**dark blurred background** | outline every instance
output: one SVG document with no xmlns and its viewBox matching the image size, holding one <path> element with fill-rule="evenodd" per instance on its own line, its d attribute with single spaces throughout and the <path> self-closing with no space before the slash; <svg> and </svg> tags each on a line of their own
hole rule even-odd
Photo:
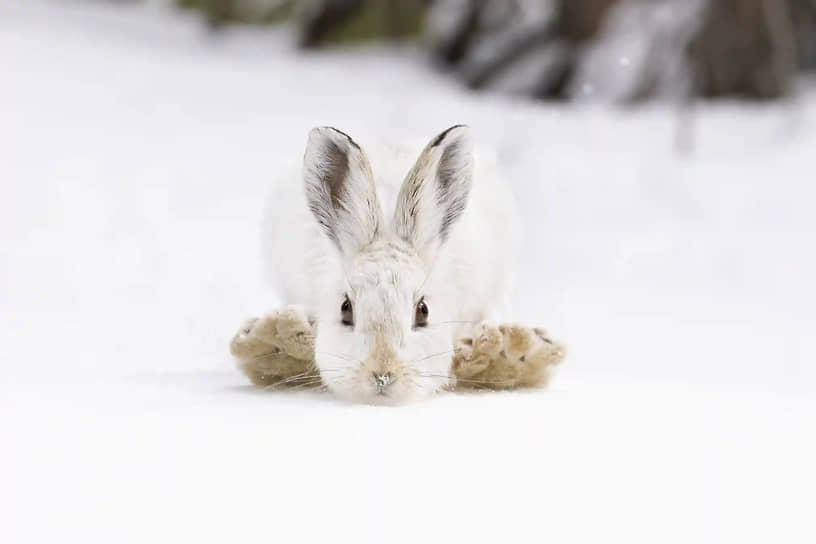
<svg viewBox="0 0 816 544">
<path fill-rule="evenodd" d="M 711 98 L 733 96 L 759 100 L 779 99 L 792 93 L 797 72 L 816 70 L 816 0 L 176 0 L 179 6 L 200 12 L 214 30 L 233 24 L 271 25 L 291 21 L 297 25 L 297 44 L 303 48 L 326 48 L 356 42 L 382 40 L 419 40 L 439 67 L 472 89 L 499 87 L 515 66 L 526 65 L 527 80 L 513 89 L 536 98 L 548 100 L 569 100 L 582 91 L 574 82 L 582 59 L 599 39 L 636 27 L 645 34 L 647 55 L 637 67 L 636 81 L 621 99 L 628 102 L 646 100 L 665 93 L 688 97 Z M 676 78 L 677 60 L 687 68 L 687 78 Z"/>
</svg>

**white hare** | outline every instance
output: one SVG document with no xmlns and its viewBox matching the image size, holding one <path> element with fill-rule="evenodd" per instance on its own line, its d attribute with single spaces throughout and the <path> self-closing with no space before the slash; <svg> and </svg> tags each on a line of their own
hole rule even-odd
<svg viewBox="0 0 816 544">
<path fill-rule="evenodd" d="M 309 135 L 302 173 L 292 172 L 275 184 L 265 222 L 264 245 L 271 278 L 289 308 L 260 320 L 250 320 L 234 338 L 232 348 L 255 383 L 266 384 L 264 378 L 299 359 L 274 359 L 275 354 L 307 353 L 294 356 L 306 359 L 312 350 L 320 381 L 341 397 L 360 402 L 397 403 L 426 396 L 480 371 L 483 381 L 489 360 L 501 361 L 492 374 L 506 381 L 485 381 L 490 383 L 519 386 L 544 383 L 542 368 L 561 359 L 562 352 L 538 329 L 494 325 L 508 305 L 520 241 L 520 224 L 508 184 L 501 179 L 491 157 L 475 153 L 469 128 L 460 124 L 444 131 L 426 145 L 378 146 L 364 150 L 345 133 L 330 127 L 314 128 Z M 454 350 L 454 340 L 470 336 Z"/>
<path fill-rule="evenodd" d="M 315 360 L 324 383 L 339 396 L 368 402 L 373 397 L 401 401 L 431 393 L 450 384 L 454 336 L 463 334 L 463 325 L 500 319 L 509 298 L 521 231 L 508 184 L 501 180 L 491 159 L 475 155 L 469 127 L 455 125 L 437 136 L 423 149 L 417 146 L 379 146 L 364 150 L 346 134 L 330 127 L 314 128 L 309 135 L 301 176 L 294 175 L 275 184 L 265 225 L 265 248 L 272 275 L 286 303 L 302 305 L 317 321 Z"/>
</svg>

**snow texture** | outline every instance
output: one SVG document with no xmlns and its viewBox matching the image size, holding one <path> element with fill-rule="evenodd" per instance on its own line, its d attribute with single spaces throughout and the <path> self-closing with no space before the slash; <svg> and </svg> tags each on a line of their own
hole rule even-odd
<svg viewBox="0 0 816 544">
<path fill-rule="evenodd" d="M 364 49 L 304 55 L 291 49 L 288 30 L 244 29 L 209 37 L 198 21 L 152 6 L 2 1 L 0 7 L 0 503 L 1 542 L 426 542 L 813 542 L 816 480 L 816 326 L 814 176 L 816 94 L 805 90 L 793 104 L 758 107 L 729 103 L 697 106 L 689 118 L 667 104 L 620 111 L 596 105 L 558 106 L 464 92 L 450 79 L 433 73 L 411 49 Z M 472 125 L 478 140 L 495 145 L 521 205 L 529 250 L 516 314 L 519 322 L 545 326 L 571 350 L 548 391 L 445 396 L 400 408 L 352 406 L 315 393 L 268 394 L 249 387 L 228 356 L 228 341 L 241 321 L 279 303 L 262 281 L 258 230 L 270 179 L 282 163 L 301 158 L 309 128 L 330 123 L 352 134 L 422 138 L 461 121 Z"/>
</svg>

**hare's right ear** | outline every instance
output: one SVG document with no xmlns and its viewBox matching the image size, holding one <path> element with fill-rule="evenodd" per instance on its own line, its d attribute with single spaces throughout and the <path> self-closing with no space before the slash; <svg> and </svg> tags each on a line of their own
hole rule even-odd
<svg viewBox="0 0 816 544">
<path fill-rule="evenodd" d="M 397 199 L 394 220 L 394 227 L 397 234 L 413 246 L 426 263 L 433 261 L 435 254 L 447 239 L 451 229 L 464 212 L 472 180 L 473 164 L 473 146 L 469 128 L 463 125 L 457 125 L 446 130 L 437 136 L 427 145 L 404 181 Z"/>
<path fill-rule="evenodd" d="M 313 214 L 328 236 L 345 256 L 351 256 L 374 239 L 380 229 L 382 214 L 377 198 L 371 167 L 361 148 L 345 133 L 330 127 L 317 127 L 310 132 L 305 155 L 303 174 L 308 204 Z"/>
</svg>

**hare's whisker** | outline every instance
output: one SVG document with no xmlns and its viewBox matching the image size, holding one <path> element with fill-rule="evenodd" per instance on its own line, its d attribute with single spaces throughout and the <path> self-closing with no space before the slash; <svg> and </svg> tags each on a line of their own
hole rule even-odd
<svg viewBox="0 0 816 544">
<path fill-rule="evenodd" d="M 334 357 L 353 362 L 357 362 L 356 360 L 347 356 L 340 355 L 328 352 L 322 351 L 315 351 L 316 354 L 326 355 Z"/>
<path fill-rule="evenodd" d="M 299 374 L 288 377 L 278 381 L 272 384 L 265 386 L 265 388 L 272 388 L 289 383 L 296 381 L 314 379 L 321 379 L 318 375 L 313 374 L 304 372 L 304 373 Z"/>
<path fill-rule="evenodd" d="M 433 354 L 432 354 L 422 358 L 412 360 L 408 363 L 414 363 L 423 361 L 431 358 L 448 354 L 454 353 L 455 350 L 448 350 L 446 351 Z"/>
<path fill-rule="evenodd" d="M 322 381 L 319 383 L 309 383 L 297 385 L 293 387 L 287 389 L 287 391 L 306 391 L 315 390 L 323 387 Z"/>
<path fill-rule="evenodd" d="M 515 381 L 511 380 L 497 380 L 475 379 L 463 378 L 455 377 L 456 382 L 465 382 L 477 384 L 507 385 L 513 385 Z M 420 377 L 441 378 L 450 377 L 440 374 L 436 374 L 418 373 L 417 376 Z"/>
<path fill-rule="evenodd" d="M 429 325 L 454 324 L 475 324 L 479 323 L 478 321 L 456 320 L 450 320 L 448 321 L 443 321 L 430 323 Z"/>
</svg>

